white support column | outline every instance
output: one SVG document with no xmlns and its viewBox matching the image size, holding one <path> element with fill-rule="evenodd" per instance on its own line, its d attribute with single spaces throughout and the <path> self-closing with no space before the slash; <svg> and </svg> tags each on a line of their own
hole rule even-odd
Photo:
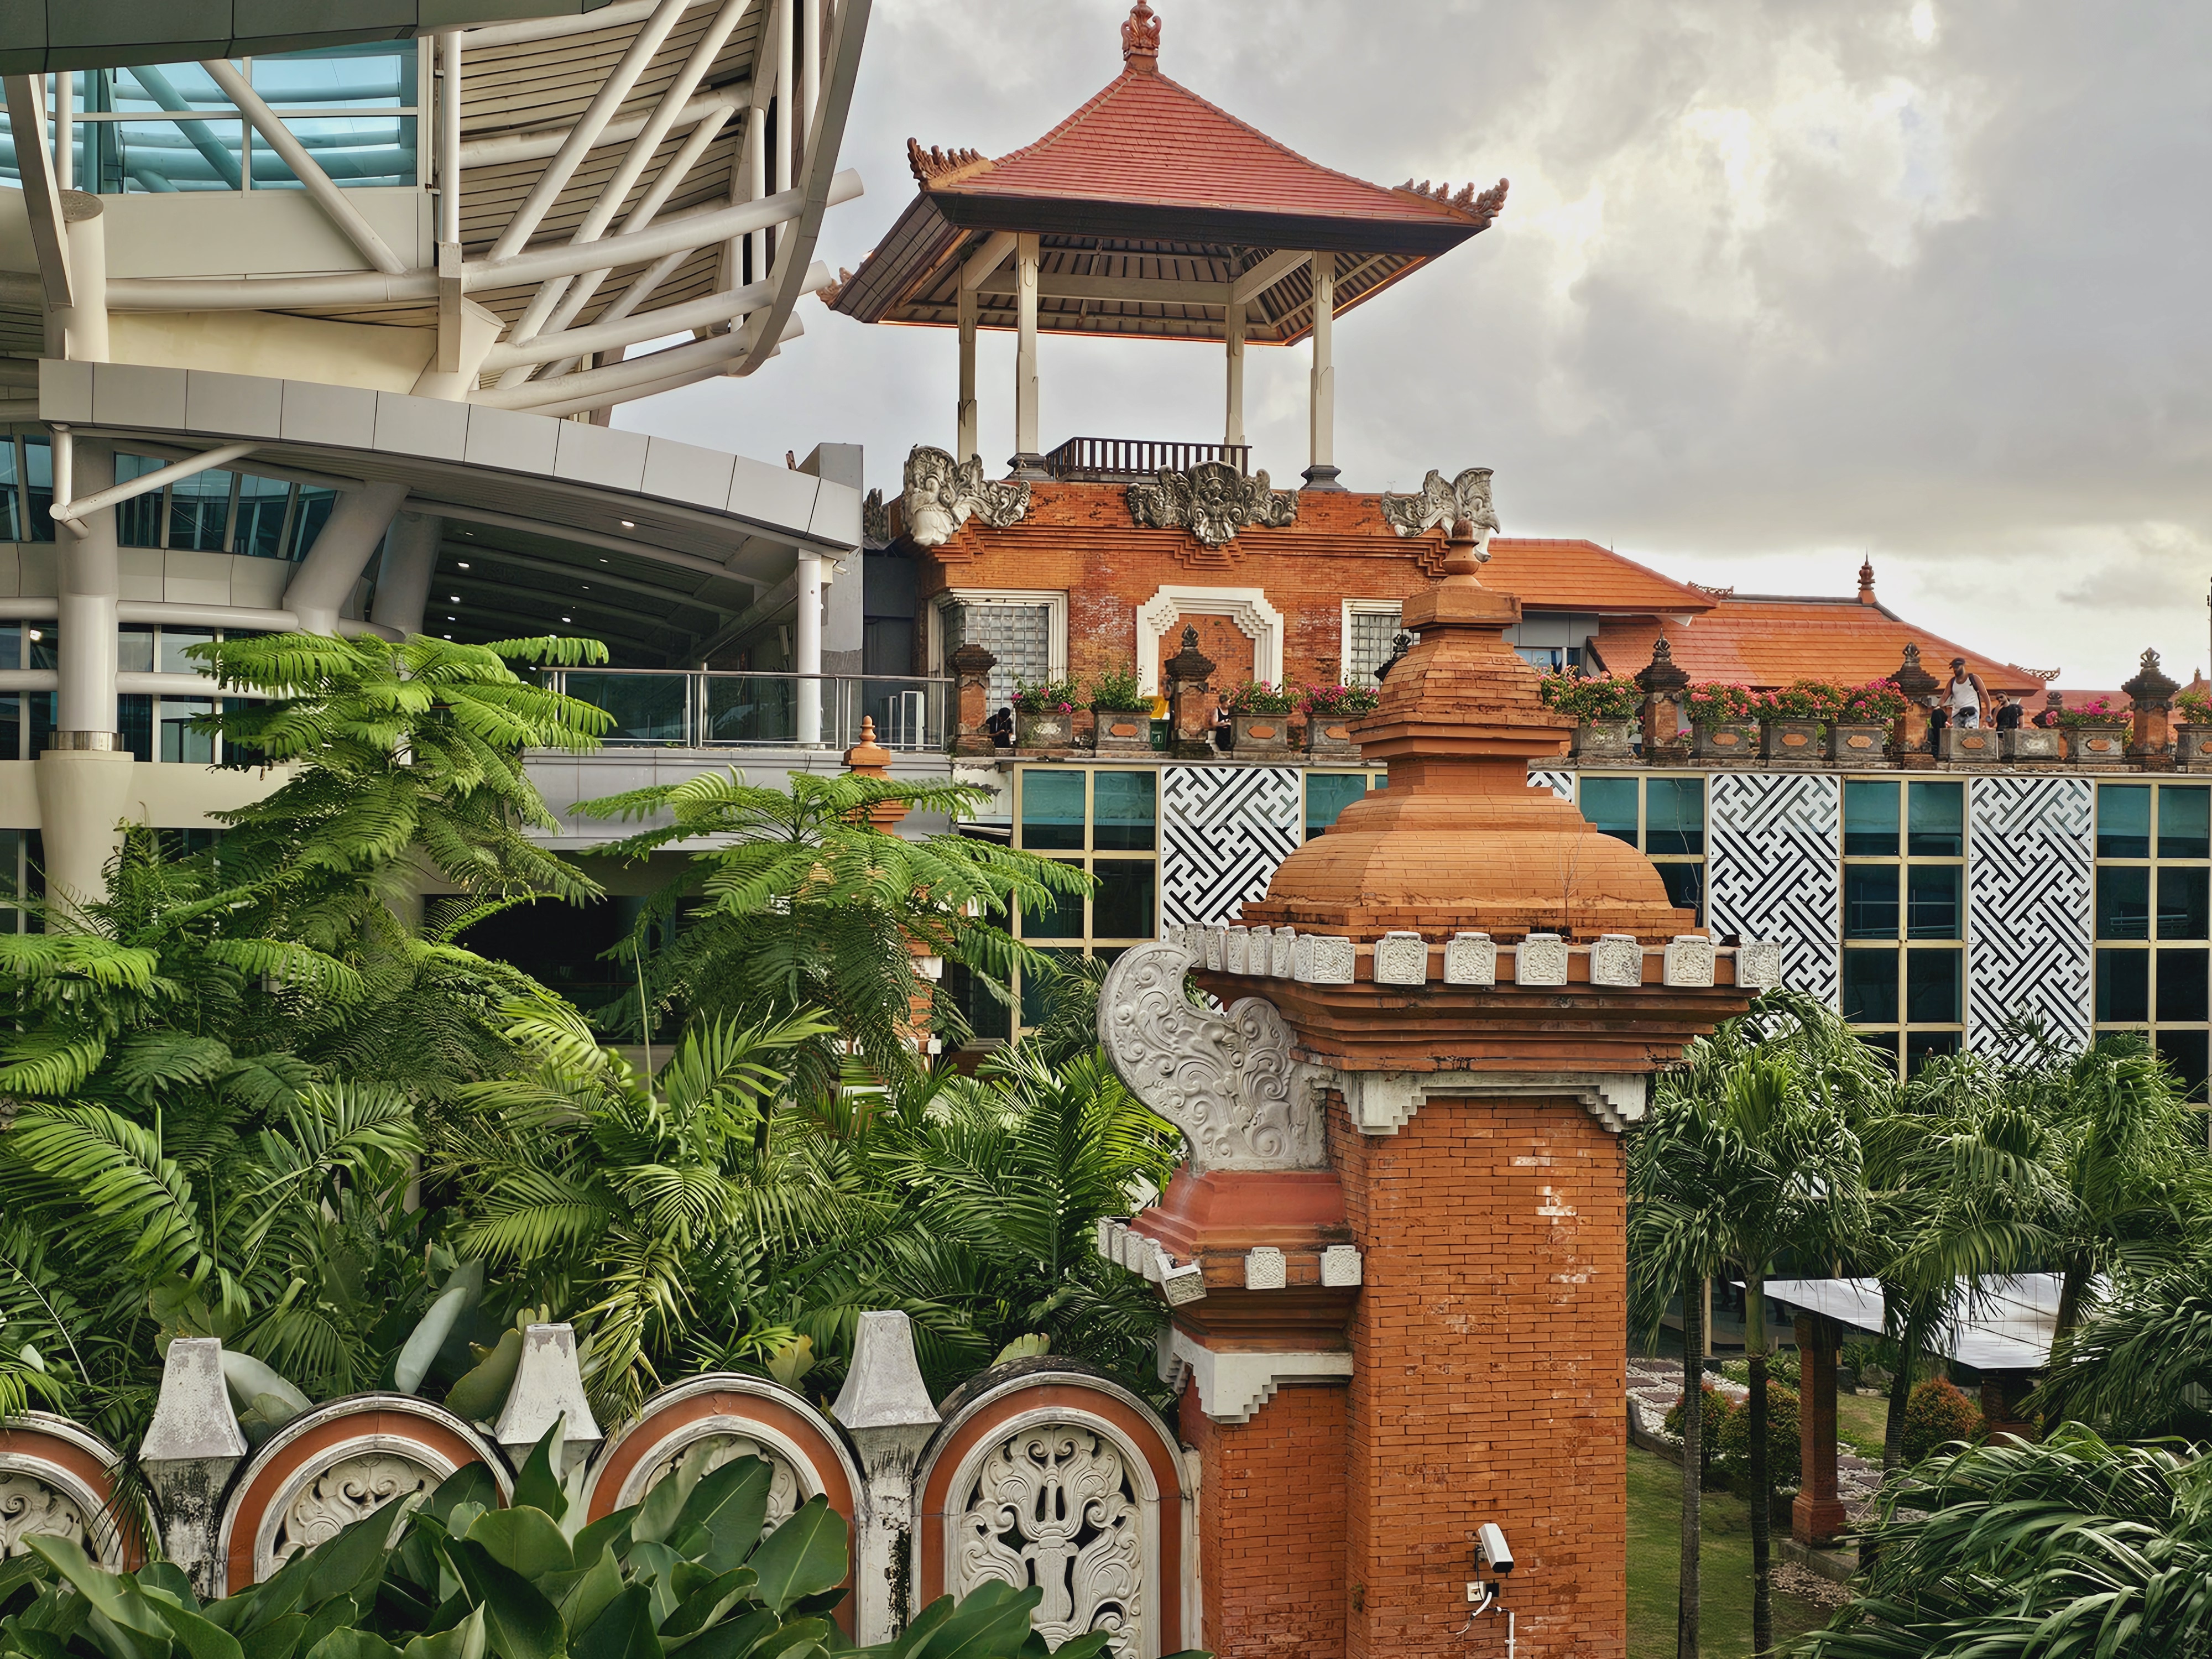
<svg viewBox="0 0 2212 1659">
<path fill-rule="evenodd" d="M 65 311 L 53 313 L 60 325 L 69 360 L 102 362 L 111 361 L 103 205 L 98 197 L 65 187 L 58 194 L 68 251 L 73 304 Z"/>
<path fill-rule="evenodd" d="M 956 459 L 964 463 L 978 453 L 978 410 L 975 380 L 976 340 L 979 301 L 975 290 L 963 283 L 957 293 L 958 356 L 958 398 L 957 410 Z"/>
<path fill-rule="evenodd" d="M 201 67 L 246 117 L 257 133 L 276 152 L 305 190 L 373 269 L 388 275 L 405 274 L 408 268 L 285 124 L 256 93 L 238 70 L 226 60 L 202 60 Z"/>
<path fill-rule="evenodd" d="M 1334 461 L 1334 398 L 1332 344 L 1335 255 L 1319 252 L 1311 254 L 1313 299 L 1311 329 L 1312 360 L 1310 384 L 1310 465 L 1304 474 L 1306 489 L 1341 490 Z"/>
<path fill-rule="evenodd" d="M 58 187 L 64 191 L 75 189 L 74 167 L 74 71 L 60 71 L 54 75 L 54 159 Z"/>
<path fill-rule="evenodd" d="M 441 517 L 403 512 L 397 516 L 386 538 L 375 586 L 372 621 L 408 635 L 420 634 L 442 530 Z"/>
<path fill-rule="evenodd" d="M 455 28 L 440 37 L 444 80 L 439 90 L 438 123 L 439 242 L 459 245 L 460 241 L 461 177 L 463 163 L 460 138 L 463 77 L 462 32 Z"/>
<path fill-rule="evenodd" d="M 793 632 L 794 672 L 803 677 L 797 685 L 797 740 L 801 745 L 814 746 L 825 741 L 823 726 L 823 705 L 822 672 L 823 635 L 823 561 L 820 555 L 803 550 L 797 554 L 796 584 L 796 614 Z"/>
<path fill-rule="evenodd" d="M 1012 461 L 1012 477 L 1045 477 L 1039 438 L 1039 386 L 1037 354 L 1038 290 L 1041 242 L 1037 234 L 1018 233 L 1016 244 L 1018 323 L 1015 387 L 1016 453 Z"/>
<path fill-rule="evenodd" d="M 1225 364 L 1225 413 L 1224 444 L 1230 447 L 1241 446 L 1246 441 L 1243 408 L 1246 315 L 1244 304 L 1233 299 L 1224 309 Z"/>
<path fill-rule="evenodd" d="M 58 688 L 56 726 L 46 751 L 36 757 L 35 780 L 46 854 L 49 896 L 65 909 L 105 896 L 105 866 L 120 846 L 120 823 L 129 807 L 133 757 L 118 744 L 116 690 L 119 568 L 113 512 L 94 514 L 81 537 L 58 537 L 54 545 L 58 574 Z M 87 493 L 112 485 L 114 457 L 109 446 L 74 442 L 70 487 Z"/>
<path fill-rule="evenodd" d="M 295 614 L 299 631 L 325 635 L 336 633 L 339 612 L 405 497 L 405 485 L 379 483 L 343 494 L 286 589 L 283 605 Z"/>
</svg>

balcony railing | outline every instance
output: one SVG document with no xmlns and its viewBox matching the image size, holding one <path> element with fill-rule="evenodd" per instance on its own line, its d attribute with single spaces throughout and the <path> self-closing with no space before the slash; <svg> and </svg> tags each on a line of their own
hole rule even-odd
<svg viewBox="0 0 2212 1659">
<path fill-rule="evenodd" d="M 1203 462 L 1225 462 L 1243 474 L 1249 472 L 1250 446 L 1089 437 L 1071 438 L 1042 458 L 1044 468 L 1056 481 L 1130 483 L 1152 477 L 1162 471 L 1185 471 Z"/>
<path fill-rule="evenodd" d="M 949 744 L 953 682 L 944 678 L 715 672 L 591 669 L 549 671 L 546 677 L 553 689 L 599 707 L 615 718 L 603 741 L 610 746 L 848 748 L 859 741 L 863 718 L 873 719 L 878 743 L 899 751 L 943 751 Z"/>
</svg>

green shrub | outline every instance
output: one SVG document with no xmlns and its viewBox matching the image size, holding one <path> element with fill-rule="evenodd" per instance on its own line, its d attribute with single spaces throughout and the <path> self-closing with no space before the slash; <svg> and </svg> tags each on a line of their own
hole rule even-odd
<svg viewBox="0 0 2212 1659">
<path fill-rule="evenodd" d="M 1131 668 L 1101 674 L 1093 679 L 1089 689 L 1088 708 L 1097 713 L 1150 712 L 1155 700 L 1139 691 L 1137 673 Z"/>
<path fill-rule="evenodd" d="M 1262 681 L 1249 681 L 1231 690 L 1224 700 L 1229 713 L 1238 715 L 1285 715 L 1299 711 L 1303 694 Z"/>
<path fill-rule="evenodd" d="M 1767 1391 L 1768 1479 L 1776 1488 L 1794 1487 L 1800 1483 L 1802 1466 L 1798 1392 L 1770 1378 Z M 1716 1445 L 1716 1462 L 1729 1484 L 1742 1491 L 1748 1488 L 1751 1477 L 1751 1413 L 1748 1401 L 1733 1412 L 1721 1427 Z"/>
<path fill-rule="evenodd" d="M 1917 1463 L 1948 1442 L 1978 1440 L 1984 1430 L 1982 1415 L 1977 1405 L 1946 1377 L 1936 1376 L 1917 1384 L 1910 1394 L 1903 1424 L 1901 1455 L 1905 1463 Z"/>
</svg>

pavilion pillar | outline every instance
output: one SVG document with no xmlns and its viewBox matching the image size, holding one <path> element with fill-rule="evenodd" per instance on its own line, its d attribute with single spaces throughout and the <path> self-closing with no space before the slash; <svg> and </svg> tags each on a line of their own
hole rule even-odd
<svg viewBox="0 0 2212 1659">
<path fill-rule="evenodd" d="M 957 295 L 958 359 L 958 398 L 957 410 L 956 459 L 963 464 L 978 453 L 978 411 L 975 380 L 976 343 L 979 301 L 977 292 L 963 279 Z"/>
<path fill-rule="evenodd" d="M 1838 1332 L 1833 1321 L 1817 1314 L 1799 1314 L 1794 1322 L 1802 1374 L 1800 1408 L 1802 1487 L 1791 1507 L 1791 1532 L 1797 1543 L 1820 1547 L 1832 1543 L 1848 1524 L 1847 1510 L 1838 1497 L 1837 1471 L 1838 1421 L 1837 1392 Z"/>
<path fill-rule="evenodd" d="M 1316 490 L 1342 490 L 1334 461 L 1334 387 L 1333 357 L 1333 322 L 1335 256 L 1330 252 L 1314 252 L 1312 261 L 1311 368 L 1310 380 L 1310 465 L 1304 473 L 1305 489 Z"/>
<path fill-rule="evenodd" d="M 794 670 L 799 677 L 796 688 L 796 741 L 802 746 L 817 745 L 826 741 L 823 727 L 823 558 L 817 554 L 800 550 L 796 560 L 796 612 L 793 629 Z"/>
<path fill-rule="evenodd" d="M 1019 233 L 1016 240 L 1018 328 L 1015 382 L 1016 453 L 1011 463 L 1011 476 L 1017 478 L 1042 478 L 1048 476 L 1043 469 L 1039 434 L 1039 381 L 1037 360 L 1040 238 L 1036 233 Z"/>
<path fill-rule="evenodd" d="M 1233 447 L 1245 444 L 1244 386 L 1246 314 L 1244 304 L 1233 300 L 1224 307 L 1225 372 L 1225 397 L 1224 446 Z"/>
</svg>

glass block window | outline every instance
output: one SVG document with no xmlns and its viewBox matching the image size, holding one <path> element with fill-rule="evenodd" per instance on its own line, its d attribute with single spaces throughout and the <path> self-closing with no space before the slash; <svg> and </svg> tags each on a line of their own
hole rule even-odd
<svg viewBox="0 0 2212 1659">
<path fill-rule="evenodd" d="M 971 641 L 981 644 L 997 659 L 989 680 L 988 705 L 991 714 L 1011 703 L 1018 682 L 1038 683 L 1050 678 L 1052 665 L 1051 607 L 1043 602 L 1004 601 L 946 601 L 939 611 L 944 624 L 945 657 Z"/>
<path fill-rule="evenodd" d="M 2100 784 L 2097 788 L 2096 836 L 2094 1019 L 2099 1031 L 2133 1030 L 2144 1031 L 2187 1084 L 2192 1098 L 2204 1099 L 2212 1012 L 2208 1006 L 2208 951 L 2212 950 L 2212 787 L 2201 784 Z"/>
<path fill-rule="evenodd" d="M 1644 852 L 1657 868 L 1673 905 L 1692 911 L 1701 927 L 1705 923 L 1705 779 L 1701 776 L 1585 775 L 1578 778 L 1577 802 L 1586 820 L 1595 829 Z"/>
<path fill-rule="evenodd" d="M 1401 611 L 1397 606 L 1386 610 L 1355 610 L 1350 614 L 1349 658 L 1344 666 L 1344 684 L 1353 686 L 1376 686 L 1375 670 L 1390 656 L 1395 635 L 1401 629 Z"/>
<path fill-rule="evenodd" d="M 1957 1053 L 1963 1034 L 1966 861 L 1965 787 L 1960 782 L 1845 780 L 1844 819 L 1842 1012 L 1867 1042 L 1909 1071 L 1929 1054 Z"/>
</svg>

